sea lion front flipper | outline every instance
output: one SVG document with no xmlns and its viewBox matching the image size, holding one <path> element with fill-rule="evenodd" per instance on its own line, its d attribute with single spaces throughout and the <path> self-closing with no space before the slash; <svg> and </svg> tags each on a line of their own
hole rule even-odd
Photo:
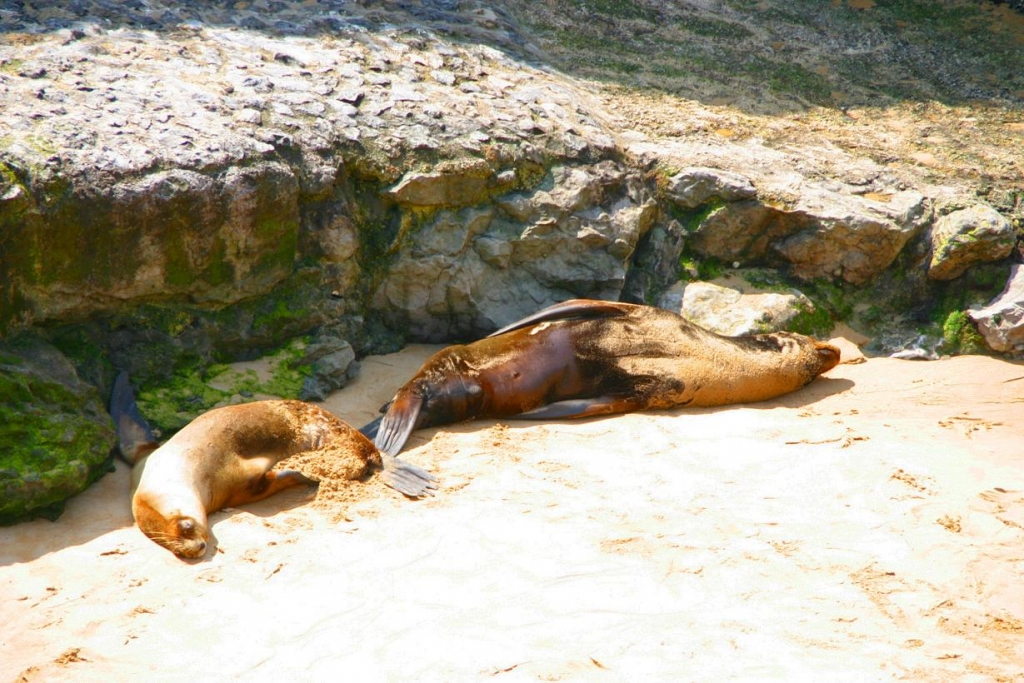
<svg viewBox="0 0 1024 683">
<path fill-rule="evenodd" d="M 422 397 L 416 391 L 405 391 L 398 394 L 395 398 L 379 424 L 374 441 L 377 448 L 384 453 L 394 456 L 399 452 L 407 440 L 412 431 L 416 428 L 424 402 Z"/>
<path fill-rule="evenodd" d="M 115 380 L 112 392 L 109 411 L 115 424 L 119 445 L 119 449 L 123 459 L 130 464 L 135 464 L 142 456 L 146 455 L 157 447 L 156 438 L 151 428 L 139 412 L 126 371 L 121 371 Z"/>
<path fill-rule="evenodd" d="M 508 325 L 487 336 L 492 337 L 543 322 L 559 320 L 613 317 L 625 314 L 632 305 L 617 302 L 583 299 L 573 299 L 548 307 Z"/>
<path fill-rule="evenodd" d="M 438 479 L 425 470 L 386 453 L 382 453 L 383 469 L 380 475 L 383 482 L 387 485 L 410 497 L 421 497 L 425 495 L 435 496 Z"/>
<path fill-rule="evenodd" d="M 272 470 L 250 480 L 249 485 L 238 492 L 228 500 L 226 506 L 232 507 L 262 500 L 286 488 L 302 485 L 316 486 L 319 482 L 295 470 Z"/>
<path fill-rule="evenodd" d="M 508 419 L 522 419 L 526 420 L 580 418 L 601 415 L 624 413 L 644 408 L 642 402 L 614 396 L 593 397 L 595 398 L 575 399 L 554 402 L 526 412 L 511 417 Z"/>
</svg>

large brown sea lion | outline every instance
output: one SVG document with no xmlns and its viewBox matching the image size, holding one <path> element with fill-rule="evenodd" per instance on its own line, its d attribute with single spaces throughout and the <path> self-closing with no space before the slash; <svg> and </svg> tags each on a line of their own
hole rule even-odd
<svg viewBox="0 0 1024 683">
<path fill-rule="evenodd" d="M 182 557 L 200 557 L 205 554 L 211 536 L 206 515 L 222 508 L 257 501 L 290 486 L 317 483 L 296 471 L 271 469 L 280 461 L 295 454 L 320 449 L 341 449 L 361 460 L 365 467 L 357 475 L 380 468 L 383 482 L 411 497 L 433 493 L 435 479 L 424 471 L 378 451 L 368 438 L 335 416 L 316 405 L 291 400 L 268 400 L 217 408 L 197 417 L 162 445 L 157 445 L 152 431 L 139 412 L 126 373 L 121 373 L 115 382 L 110 411 L 116 424 L 122 456 L 133 466 L 132 512 L 141 531 L 154 541 Z"/>
<path fill-rule="evenodd" d="M 796 333 L 781 332 L 731 338 L 708 331 L 671 312 L 647 306 L 580 299 L 557 304 L 510 325 L 477 342 L 445 348 L 428 359 L 414 377 L 398 390 L 383 416 L 361 428 L 383 452 L 398 454 L 413 429 L 457 422 L 479 417 L 574 418 L 677 406 L 712 406 L 765 400 L 799 389 L 839 362 L 840 352 L 836 347 Z"/>
</svg>

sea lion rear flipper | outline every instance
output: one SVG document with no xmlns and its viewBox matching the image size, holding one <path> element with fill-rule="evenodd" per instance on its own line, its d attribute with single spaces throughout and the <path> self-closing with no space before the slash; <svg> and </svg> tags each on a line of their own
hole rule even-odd
<svg viewBox="0 0 1024 683">
<path fill-rule="evenodd" d="M 425 470 L 386 453 L 382 453 L 383 469 L 380 475 L 383 482 L 387 485 L 410 497 L 421 497 L 425 495 L 435 496 L 438 479 Z"/>
<path fill-rule="evenodd" d="M 384 453 L 394 456 L 401 450 L 412 431 L 416 428 L 423 405 L 423 398 L 414 391 L 405 391 L 396 396 L 388 410 L 379 423 L 374 441 L 377 448 Z"/>
<path fill-rule="evenodd" d="M 543 322 L 558 320 L 593 318 L 615 317 L 625 314 L 632 305 L 616 302 L 582 299 L 573 299 L 546 308 L 498 330 L 487 336 L 492 337 Z"/>
<path fill-rule="evenodd" d="M 532 410 L 511 417 L 508 419 L 555 419 L 578 418 L 627 412 L 644 408 L 643 404 L 637 401 L 613 396 L 603 396 L 594 398 L 574 399 L 554 402 Z"/>
<path fill-rule="evenodd" d="M 115 380 L 110 403 L 110 413 L 116 428 L 120 452 L 125 461 L 134 465 L 143 454 L 156 448 L 156 438 L 148 424 L 139 412 L 126 371 L 122 371 Z"/>
</svg>

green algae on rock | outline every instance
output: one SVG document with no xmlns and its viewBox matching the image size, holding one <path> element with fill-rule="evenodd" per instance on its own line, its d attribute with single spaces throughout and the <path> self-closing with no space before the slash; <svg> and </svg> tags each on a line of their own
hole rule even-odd
<svg viewBox="0 0 1024 683">
<path fill-rule="evenodd" d="M 111 455 L 116 439 L 112 422 L 96 389 L 79 379 L 70 363 L 52 346 L 36 338 L 26 336 L 11 340 L 0 347 L 0 440 L 4 445 L 0 458 L 0 524 L 6 525 L 37 517 L 55 519 L 63 512 L 65 500 L 80 492 L 111 469 Z"/>
</svg>

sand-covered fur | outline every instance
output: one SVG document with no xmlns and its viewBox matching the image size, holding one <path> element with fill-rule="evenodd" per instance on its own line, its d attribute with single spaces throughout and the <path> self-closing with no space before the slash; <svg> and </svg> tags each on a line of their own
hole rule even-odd
<svg viewBox="0 0 1024 683">
<path fill-rule="evenodd" d="M 278 462 L 294 455 L 327 447 L 352 455 L 349 461 L 357 464 L 346 474 L 354 478 L 363 476 L 373 467 L 381 465 L 380 457 L 372 443 L 356 430 L 318 406 L 297 401 L 269 400 L 218 408 L 201 415 L 157 449 L 146 459 L 132 501 L 133 514 L 140 529 L 153 540 L 181 556 L 198 557 L 204 555 L 211 538 L 206 515 L 222 508 L 258 501 L 290 486 L 315 482 L 298 471 L 273 469 Z"/>
</svg>

